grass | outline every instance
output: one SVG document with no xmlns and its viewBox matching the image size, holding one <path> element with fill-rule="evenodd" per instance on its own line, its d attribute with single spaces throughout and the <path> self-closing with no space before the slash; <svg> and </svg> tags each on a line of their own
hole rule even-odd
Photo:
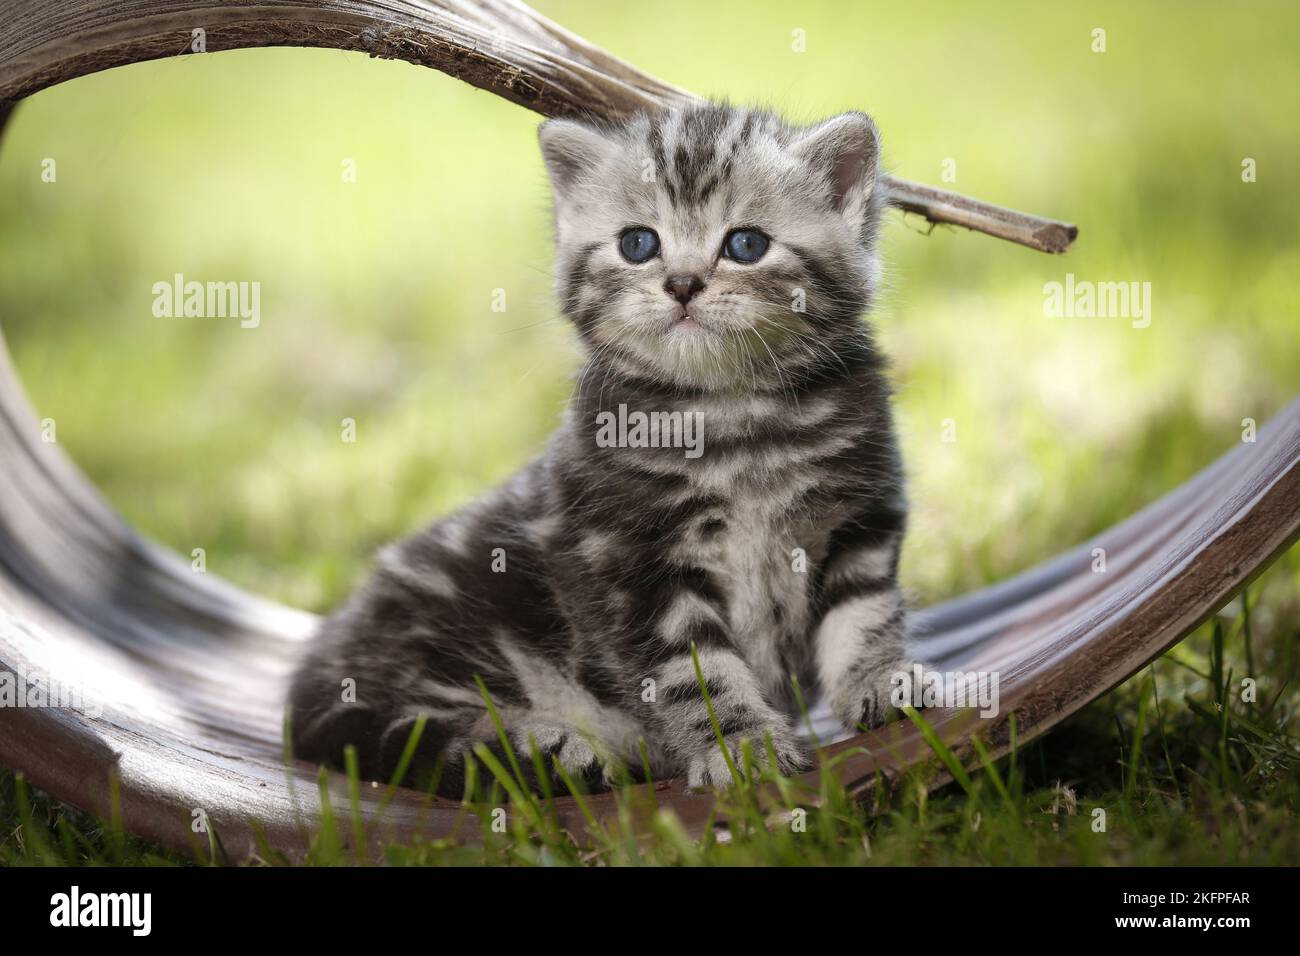
<svg viewBox="0 0 1300 956">
<path fill-rule="evenodd" d="M 653 813 L 648 831 L 635 838 L 627 822 L 644 789 L 623 790 L 624 822 L 592 829 L 586 842 L 576 843 L 560 829 L 548 795 L 529 792 L 521 765 L 513 756 L 504 763 L 480 747 L 475 802 L 465 804 L 465 827 L 481 831 L 481 846 L 432 841 L 384 847 L 384 860 L 391 865 L 981 865 L 1284 865 L 1300 854 L 1300 742 L 1290 728 L 1299 694 L 1295 593 L 1295 551 L 1234 604 L 1146 669 L 1048 734 L 992 762 L 977 744 L 978 761 L 968 773 L 935 737 L 934 756 L 889 793 L 881 786 L 859 803 L 833 782 L 824 783 L 817 808 L 788 803 L 786 819 L 759 805 L 756 789 L 774 780 L 747 758 L 737 770 L 738 783 L 721 795 L 732 836 L 693 841 L 669 811 Z M 89 819 L 24 786 L 20 779 L 0 773 L 0 864 L 178 865 L 211 861 L 201 848 L 192 859 L 158 851 L 127 837 L 118 826 Z M 344 832 L 363 842 L 365 826 L 355 811 L 355 773 L 352 798 L 326 818 L 310 849 L 309 866 L 348 865 L 358 861 L 341 839 Z M 1243 700 L 1243 674 L 1260 673 L 1254 701 Z M 932 775 L 947 770 L 954 781 L 930 793 Z M 287 863 L 267 848 L 257 865 Z"/>
<path fill-rule="evenodd" d="M 355 584 L 377 546 L 481 494 L 541 448 L 564 402 L 577 358 L 550 296 L 547 208 L 533 115 L 410 65 L 321 50 L 253 50 L 171 59 L 86 77 L 41 93 L 19 107 L 0 151 L 0 325 L 40 418 L 54 418 L 60 442 L 134 526 L 185 555 L 202 546 L 210 574 L 316 612 L 335 606 Z M 835 2 L 701 3 L 662 0 L 653 18 L 628 18 L 614 5 L 538 0 L 544 13 L 653 73 L 699 92 L 772 105 L 799 119 L 864 107 L 878 118 L 890 171 L 936 185 L 952 158 L 959 192 L 1079 223 L 1078 244 L 1061 259 L 948 229 L 923 237 L 916 223 L 892 216 L 884 232 L 887 284 L 875 322 L 892 361 L 914 510 L 902 577 L 921 605 L 997 581 L 1096 533 L 1176 486 L 1240 439 L 1243 418 L 1262 422 L 1288 402 L 1300 379 L 1294 263 L 1300 259 L 1300 182 L 1286 165 L 1300 150 L 1300 89 L 1300 9 L 1264 0 L 1239 10 L 1162 0 L 1088 5 L 919 3 L 881 10 Z M 758 861 L 788 855 L 806 862 L 1266 862 L 1296 851 L 1293 739 L 1300 561 L 1294 550 L 1253 587 L 1250 607 L 1223 617 L 1222 654 L 1208 625 L 1149 670 L 988 771 L 922 798 L 913 786 L 872 818 L 832 801 L 800 834 L 747 834 L 724 846 L 686 847 L 667 823 L 641 860 Z M 176 861 L 33 793 L 24 818 L 14 777 L 0 774 L 0 861 L 40 861 L 39 834 L 55 860 Z M 175 275 L 262 282 L 262 325 L 155 319 L 150 286 Z M 1152 282 L 1153 323 L 1044 317 L 1042 287 L 1070 272 L 1082 280 Z M 393 850 L 402 861 L 542 859 L 529 841 L 498 841 L 491 850 Z M 1260 702 L 1221 701 L 1225 685 L 1245 673 L 1259 676 Z M 618 838 L 591 859 L 624 863 L 634 852 Z M 547 846 L 546 861 L 571 862 L 580 851 Z M 1107 834 L 1091 834 L 1093 807 L 1107 809 Z M 1108 52 L 1091 52 L 1093 28 L 1107 29 Z M 1258 161 L 1257 182 L 1241 181 L 1243 156 Z M 340 181 L 342 159 L 356 159 L 357 182 Z M 340 441 L 342 419 L 356 420 L 357 442 Z M 57 183 L 40 179 L 44 159 L 57 160 Z M 491 310 L 495 289 L 506 290 L 507 311 Z M 794 29 L 805 31 L 806 53 L 791 50 Z"/>
</svg>

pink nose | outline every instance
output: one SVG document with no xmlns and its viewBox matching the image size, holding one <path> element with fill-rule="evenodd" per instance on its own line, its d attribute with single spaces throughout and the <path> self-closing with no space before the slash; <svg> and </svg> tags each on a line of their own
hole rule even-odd
<svg viewBox="0 0 1300 956">
<path fill-rule="evenodd" d="M 681 304 L 685 305 L 699 292 L 705 288 L 704 282 L 697 275 L 678 275 L 668 277 L 664 286 L 665 292 Z"/>
</svg>

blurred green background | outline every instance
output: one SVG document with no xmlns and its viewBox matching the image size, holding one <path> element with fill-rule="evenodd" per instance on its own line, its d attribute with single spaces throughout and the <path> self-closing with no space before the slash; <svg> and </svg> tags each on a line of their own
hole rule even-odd
<svg viewBox="0 0 1300 956">
<path fill-rule="evenodd" d="M 91 75 L 38 94 L 19 108 L 0 152 L 0 323 L 39 416 L 56 419 L 60 441 L 135 526 L 184 553 L 205 547 L 209 571 L 301 607 L 326 610 L 350 590 L 376 546 L 476 496 L 539 450 L 562 408 L 579 357 L 550 296 L 549 199 L 534 135 L 539 117 L 428 69 L 325 50 L 253 50 L 182 57 Z M 956 190 L 993 202 L 1077 222 L 1082 236 L 1065 258 L 891 216 L 884 241 L 889 285 L 874 320 L 893 359 L 916 516 L 903 574 L 926 603 L 1007 575 L 1096 532 L 1182 481 L 1240 439 L 1242 418 L 1264 421 L 1300 389 L 1299 83 L 1291 82 L 1300 50 L 1300 9 L 1291 3 L 1039 4 L 657 3 L 643 15 L 622 4 L 538 1 L 541 12 L 652 73 L 700 93 L 773 106 L 802 121 L 857 107 L 878 119 L 891 172 L 940 185 L 945 160 L 956 160 Z M 181 272 L 189 279 L 261 282 L 261 327 L 241 330 L 236 319 L 154 318 L 152 285 Z M 1080 280 L 1151 282 L 1152 321 L 1044 317 L 1042 286 L 1070 272 Z M 1258 182 L 1242 182 L 1243 158 L 1257 161 Z M 342 419 L 356 419 L 357 442 L 341 441 Z M 41 181 L 44 159 L 57 161 L 57 182 Z M 958 441 L 941 441 L 943 420 L 955 420 Z M 1106 30 L 1106 52 L 1092 52 L 1094 28 Z M 491 310 L 495 289 L 506 290 L 506 312 Z M 804 30 L 806 51 L 791 49 L 794 30 Z M 356 183 L 340 175 L 355 160 Z"/>
</svg>

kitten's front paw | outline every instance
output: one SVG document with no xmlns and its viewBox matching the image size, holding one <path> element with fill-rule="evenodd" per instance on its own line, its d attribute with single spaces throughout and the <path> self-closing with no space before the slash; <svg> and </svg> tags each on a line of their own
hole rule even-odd
<svg viewBox="0 0 1300 956">
<path fill-rule="evenodd" d="M 687 762 L 687 783 L 692 788 L 702 787 L 723 788 L 734 784 L 734 778 L 721 746 L 714 740 L 708 748 L 692 756 Z M 808 755 L 793 734 L 783 728 L 769 731 L 776 760 L 775 771 L 787 776 L 808 769 L 810 762 Z M 723 739 L 737 772 L 743 776 L 745 771 L 742 742 L 750 739 L 754 762 L 761 767 L 771 767 L 771 759 L 765 739 L 759 736 L 736 734 Z"/>
<path fill-rule="evenodd" d="M 916 666 L 928 671 L 928 666 L 906 659 L 899 659 L 891 665 L 872 670 L 839 689 L 832 701 L 832 710 L 848 730 L 858 732 L 864 725 L 867 729 L 883 726 L 899 705 L 915 705 L 911 691 Z"/>
</svg>

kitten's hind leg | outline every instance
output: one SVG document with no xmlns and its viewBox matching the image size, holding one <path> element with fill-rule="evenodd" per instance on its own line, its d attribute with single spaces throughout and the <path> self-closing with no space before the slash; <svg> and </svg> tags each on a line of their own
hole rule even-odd
<svg viewBox="0 0 1300 956">
<path fill-rule="evenodd" d="M 574 725 L 530 716 L 514 723 L 508 732 L 526 779 L 530 786 L 536 787 L 537 782 L 534 764 L 534 749 L 541 762 L 543 772 L 547 774 L 553 795 L 568 795 L 568 787 L 564 780 L 565 775 L 588 791 L 607 788 L 616 782 L 615 755 L 592 731 L 585 731 Z M 556 768 L 556 764 L 564 770 L 562 775 Z"/>
<path fill-rule="evenodd" d="M 587 792 L 606 789 L 616 782 L 615 757 L 596 736 L 547 716 L 541 717 L 526 710 L 504 708 L 497 711 L 511 748 L 509 754 L 485 709 L 463 712 L 454 720 L 426 718 L 426 724 L 403 779 L 404 785 L 426 790 L 436 775 L 438 795 L 458 799 L 465 796 L 466 761 L 477 760 L 479 788 L 490 789 L 496 778 L 475 750 L 480 743 L 516 784 L 516 767 L 525 788 L 534 793 L 542 792 L 539 768 L 552 795 L 565 796 L 570 792 L 565 777 Z M 413 716 L 394 721 L 382 735 L 380 764 L 390 775 L 398 768 L 418 720 Z M 640 776 L 633 771 L 628 774 L 635 779 Z"/>
</svg>

